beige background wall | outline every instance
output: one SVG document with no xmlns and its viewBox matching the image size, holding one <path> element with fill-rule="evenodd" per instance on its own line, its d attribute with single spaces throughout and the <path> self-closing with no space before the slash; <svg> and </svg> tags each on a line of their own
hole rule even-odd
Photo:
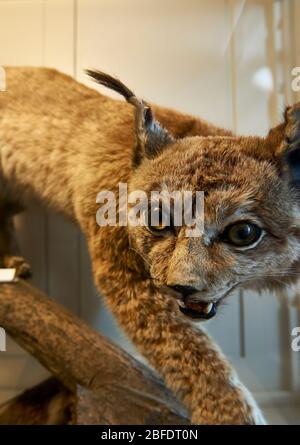
<svg viewBox="0 0 300 445">
<path fill-rule="evenodd" d="M 0 0 L 0 65 L 30 65 L 55 67 L 90 85 L 83 68 L 96 67 L 117 75 L 140 95 L 152 101 L 201 116 L 218 124 L 246 134 L 264 134 L 270 126 L 278 121 L 284 101 L 296 99 L 289 88 L 291 66 L 300 65 L 300 45 L 292 33 L 300 14 L 299 1 L 247 0 L 97 0 Z M 244 295 L 240 292 L 232 297 L 230 302 L 208 327 L 226 353 L 236 364 L 245 382 L 264 400 L 288 400 L 300 389 L 299 376 L 299 357 L 290 350 L 290 329 L 299 319 L 296 311 L 272 296 Z M 92 284 L 89 263 L 83 239 L 76 228 L 55 215 L 47 213 L 37 203 L 17 221 L 20 241 L 26 256 L 32 264 L 35 284 L 120 343 L 128 345 L 101 304 Z M 7 353 L 0 353 L 0 402 L 43 378 L 45 371 L 31 358 L 10 340 Z"/>
</svg>

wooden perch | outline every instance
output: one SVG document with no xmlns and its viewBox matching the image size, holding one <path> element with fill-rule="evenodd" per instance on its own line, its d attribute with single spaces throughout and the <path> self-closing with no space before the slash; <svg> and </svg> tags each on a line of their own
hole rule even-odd
<svg viewBox="0 0 300 445">
<path fill-rule="evenodd" d="M 26 282 L 20 281 L 16 283 L 0 285 L 0 325 L 21 346 L 30 353 L 59 380 L 63 383 L 63 388 L 58 389 L 58 393 L 67 391 L 74 396 L 75 412 L 73 423 L 83 424 L 188 424 L 189 420 L 184 409 L 156 375 L 152 371 L 106 339 L 69 311 Z M 12 405 L 19 402 L 18 398 L 11 401 Z M 0 408 L 0 421 L 4 410 Z M 42 391 L 37 387 L 34 391 Z M 27 394 L 27 400 L 31 398 Z"/>
</svg>

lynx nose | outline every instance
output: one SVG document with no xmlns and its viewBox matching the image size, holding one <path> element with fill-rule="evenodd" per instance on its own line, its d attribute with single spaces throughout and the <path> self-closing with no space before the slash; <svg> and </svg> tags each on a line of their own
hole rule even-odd
<svg viewBox="0 0 300 445">
<path fill-rule="evenodd" d="M 173 285 L 168 287 L 172 288 L 175 291 L 181 294 L 185 297 L 186 297 L 195 293 L 199 291 L 195 288 L 191 286 L 185 285 Z"/>
</svg>

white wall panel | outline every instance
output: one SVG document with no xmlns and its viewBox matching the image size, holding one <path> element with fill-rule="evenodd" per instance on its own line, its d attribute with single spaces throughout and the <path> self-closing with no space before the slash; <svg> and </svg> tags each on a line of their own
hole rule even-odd
<svg viewBox="0 0 300 445">
<path fill-rule="evenodd" d="M 153 102 L 180 109 L 184 111 L 200 115 L 226 127 L 231 127 L 231 115 L 229 111 L 231 102 L 230 91 L 230 80 L 228 76 L 227 57 L 228 26 L 226 4 L 226 0 L 187 0 L 183 1 L 163 0 L 78 0 L 78 78 L 87 81 L 82 69 L 92 67 L 96 67 L 117 75 L 135 89 L 136 93 Z"/>
<path fill-rule="evenodd" d="M 44 23 L 43 21 L 44 3 L 42 0 L 20 1 L 13 1 L 0 1 L 0 43 L 1 47 L 0 60 L 1 65 L 41 65 L 43 60 Z"/>
</svg>

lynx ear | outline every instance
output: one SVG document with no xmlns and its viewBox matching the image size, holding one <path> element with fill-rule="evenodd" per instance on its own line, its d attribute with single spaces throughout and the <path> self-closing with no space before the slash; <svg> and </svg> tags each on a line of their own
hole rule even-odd
<svg viewBox="0 0 300 445">
<path fill-rule="evenodd" d="M 298 187 L 300 186 L 300 103 L 299 103 L 291 107 L 288 107 L 285 112 L 285 131 L 283 144 L 282 161 L 282 165 L 284 173 L 287 174 L 292 184 Z"/>
<path fill-rule="evenodd" d="M 99 71 L 90 70 L 86 70 L 86 73 L 98 83 L 111 89 L 122 95 L 127 101 L 135 107 L 135 126 L 136 144 L 133 155 L 133 165 L 138 166 L 144 157 L 151 159 L 155 157 L 163 148 L 174 141 L 174 138 L 170 135 L 166 129 L 162 128 L 158 121 L 155 120 L 151 108 L 142 100 L 136 97 L 134 93 L 126 87 L 123 83 L 109 75 Z"/>
</svg>

